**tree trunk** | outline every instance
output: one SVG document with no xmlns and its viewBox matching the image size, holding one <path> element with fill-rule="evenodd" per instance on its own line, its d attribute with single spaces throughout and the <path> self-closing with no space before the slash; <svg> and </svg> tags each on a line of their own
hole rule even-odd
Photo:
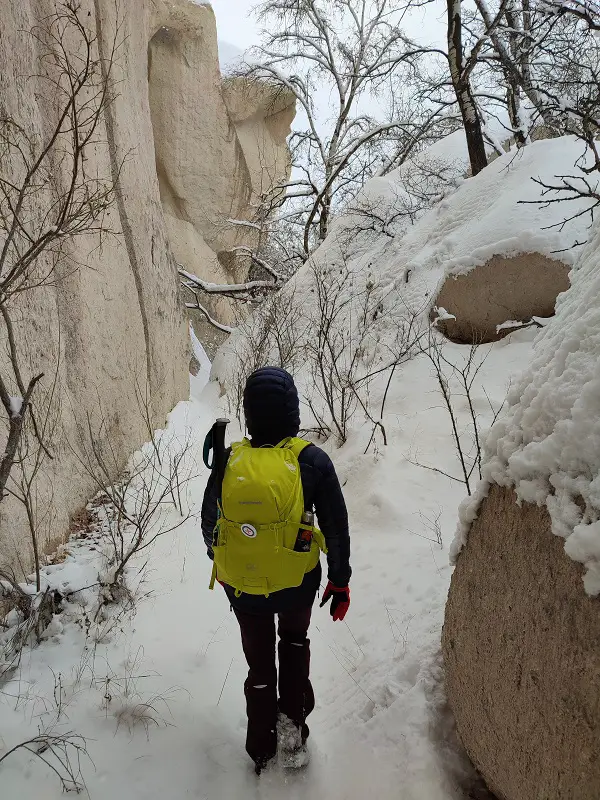
<svg viewBox="0 0 600 800">
<path fill-rule="evenodd" d="M 448 20 L 447 38 L 448 42 L 448 55 L 451 78 L 462 118 L 466 136 L 472 174 L 475 175 L 487 166 L 487 157 L 480 119 L 472 93 L 469 78 L 465 73 L 463 61 L 461 7 L 461 0 L 447 0 Z"/>
<path fill-rule="evenodd" d="M 510 123 L 513 130 L 517 147 L 522 147 L 526 145 L 527 141 L 526 136 L 521 127 L 519 88 L 511 79 L 510 75 L 505 74 L 505 78 L 507 83 L 507 105 Z"/>
<path fill-rule="evenodd" d="M 513 73 L 503 65 L 503 69 L 507 86 L 507 103 L 510 122 L 515 134 L 515 140 L 518 148 L 527 144 L 527 132 L 522 130 L 520 86 Z M 522 63 L 520 50 L 522 50 L 522 42 L 517 40 L 517 33 L 521 28 L 519 17 L 513 8 L 507 8 L 505 15 L 508 28 L 510 32 L 509 37 L 509 43 L 511 55 L 515 63 Z"/>
</svg>

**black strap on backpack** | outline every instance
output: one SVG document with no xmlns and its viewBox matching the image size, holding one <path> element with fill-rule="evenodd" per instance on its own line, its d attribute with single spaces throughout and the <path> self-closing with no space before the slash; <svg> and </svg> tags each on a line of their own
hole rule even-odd
<svg viewBox="0 0 600 800">
<path fill-rule="evenodd" d="M 203 460 L 206 467 L 214 472 L 218 481 L 220 497 L 220 487 L 222 484 L 226 462 L 225 433 L 230 420 L 223 418 L 219 418 L 215 422 L 205 438 L 203 450 Z"/>
<path fill-rule="evenodd" d="M 225 445 L 225 433 L 229 420 L 225 418 L 219 418 L 215 422 L 205 438 L 203 450 L 203 460 L 207 468 L 211 470 L 217 483 L 217 492 L 219 511 L 221 503 L 222 486 L 226 464 L 228 459 L 228 455 Z M 216 577 L 216 564 L 214 564 L 209 588 L 213 590 Z"/>
</svg>

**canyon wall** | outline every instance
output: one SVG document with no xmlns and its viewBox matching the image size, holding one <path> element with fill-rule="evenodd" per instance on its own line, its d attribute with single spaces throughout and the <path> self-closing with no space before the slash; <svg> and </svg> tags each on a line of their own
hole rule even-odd
<svg viewBox="0 0 600 800">
<path fill-rule="evenodd" d="M 23 439 L 22 466 L 13 467 L 8 495 L 0 505 L 0 564 L 26 573 L 32 566 L 31 532 L 25 507 L 16 496 L 24 474 L 35 475 L 35 528 L 41 551 L 50 552 L 67 534 L 73 516 L 98 489 L 97 479 L 85 466 L 92 442 L 105 455 L 113 479 L 124 468 L 131 453 L 149 438 L 149 428 L 161 428 L 174 404 L 188 396 L 189 349 L 186 317 L 177 272 L 177 262 L 211 282 L 243 279 L 247 263 L 235 257 L 235 247 L 254 245 L 255 229 L 226 221 L 250 219 L 265 175 L 286 176 L 289 168 L 285 140 L 294 111 L 290 101 L 271 102 L 266 94 L 237 79 L 224 83 L 219 72 L 215 18 L 211 8 L 190 2 L 82 0 L 76 14 L 91 44 L 96 89 L 110 84 L 110 100 L 82 160 L 86 173 L 113 190 L 113 202 L 93 230 L 66 237 L 52 252 L 43 251 L 35 261 L 33 285 L 7 300 L 23 382 L 43 373 L 33 395 L 33 406 L 46 446 L 42 451 L 31 429 Z M 34 150 L 42 148 L 55 127 L 62 102 L 59 86 L 48 82 L 61 71 L 48 58 L 47 27 L 64 23 L 62 44 L 73 64 L 83 63 L 85 37 L 65 22 L 74 7 L 54 0 L 5 0 L 2 4 L 2 34 L 0 38 L 0 92 L 2 116 L 15 122 Z M 41 227 L 54 201 L 69 185 L 68 135 L 53 152 L 56 168 L 30 204 Z M 9 358 L 8 329 L 0 324 L 0 372 L 11 396 L 21 395 Z M 0 152 L 0 173 L 4 179 L 24 180 L 14 152 Z M 6 242 L 10 209 L 4 203 L 0 247 Z M 5 451 L 8 419 L 0 427 L 0 452 Z M 96 100 L 92 87 L 85 88 L 91 108 Z M 219 310 L 231 316 L 231 308 L 223 303 Z"/>
</svg>

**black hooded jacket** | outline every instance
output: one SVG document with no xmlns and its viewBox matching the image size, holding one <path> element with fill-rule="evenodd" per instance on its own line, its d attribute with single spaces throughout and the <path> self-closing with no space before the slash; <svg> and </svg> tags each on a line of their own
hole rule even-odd
<svg viewBox="0 0 600 800">
<path fill-rule="evenodd" d="M 312 443 L 302 451 L 299 457 L 305 508 L 314 512 L 327 543 L 328 578 L 335 586 L 346 587 L 351 576 L 348 519 L 345 503 L 334 467 L 328 454 Z M 300 423 L 298 394 L 292 378 L 284 369 L 267 367 L 254 372 L 248 379 L 244 394 L 244 409 L 247 427 L 253 446 L 275 445 L 284 439 L 298 434 Z M 321 568 L 319 564 L 315 569 L 307 573 L 301 586 L 273 593 L 268 597 L 244 594 L 236 598 L 232 587 L 225 587 L 231 604 L 240 611 L 273 613 L 312 606 L 321 578 Z M 207 484 L 202 505 L 202 529 L 209 556 L 212 557 L 213 532 L 217 521 L 218 488 L 213 472 Z"/>
</svg>

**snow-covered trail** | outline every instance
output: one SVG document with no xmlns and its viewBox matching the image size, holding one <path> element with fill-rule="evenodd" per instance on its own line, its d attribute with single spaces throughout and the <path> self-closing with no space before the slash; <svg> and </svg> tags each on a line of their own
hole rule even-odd
<svg viewBox="0 0 600 800">
<path fill-rule="evenodd" d="M 451 726 L 444 711 L 437 652 L 450 573 L 447 550 L 464 489 L 440 475 L 412 465 L 405 458 L 419 444 L 418 458 L 446 469 L 454 469 L 447 419 L 437 397 L 426 359 L 408 364 L 387 413 L 398 420 L 384 454 L 363 456 L 358 440 L 333 453 L 350 511 L 353 552 L 352 605 L 345 624 L 333 623 L 327 611 L 315 607 L 311 632 L 316 709 L 310 719 L 312 762 L 305 772 L 287 776 L 274 769 L 257 780 L 244 750 L 245 722 L 242 686 L 246 671 L 236 621 L 221 591 L 208 591 L 210 569 L 199 527 L 199 512 L 207 474 L 201 459 L 202 439 L 219 408 L 216 388 L 210 384 L 200 398 L 180 405 L 171 416 L 170 431 L 194 441 L 188 458 L 198 473 L 188 488 L 194 516 L 173 534 L 159 539 L 152 552 L 135 618 L 94 648 L 85 650 L 85 634 L 72 623 L 26 657 L 18 678 L 3 688 L 1 713 L 0 748 L 8 748 L 27 737 L 55 713 L 55 685 L 59 674 L 63 711 L 58 729 L 84 735 L 93 764 L 82 762 L 87 791 L 92 799 L 161 800 L 166 797 L 206 800 L 249 798 L 266 799 L 320 797 L 330 800 L 360 800 L 369 795 L 380 800 L 454 800 L 465 796 L 456 784 L 463 765 L 453 746 Z M 0 767 L 2 797 L 56 799 L 62 796 L 60 785 L 39 760 L 21 751 Z M 497 344 L 481 375 L 489 395 L 502 399 L 508 375 L 528 357 L 530 333 L 520 332 L 512 345 Z M 77 570 L 93 573 L 98 555 L 84 548 L 77 554 Z M 422 515 L 439 518 L 445 542 L 440 548 Z M 128 714 L 146 703 L 146 722 L 130 728 Z M 75 568 L 70 559 L 55 574 Z M 123 698 L 126 679 L 130 698 Z"/>
</svg>

